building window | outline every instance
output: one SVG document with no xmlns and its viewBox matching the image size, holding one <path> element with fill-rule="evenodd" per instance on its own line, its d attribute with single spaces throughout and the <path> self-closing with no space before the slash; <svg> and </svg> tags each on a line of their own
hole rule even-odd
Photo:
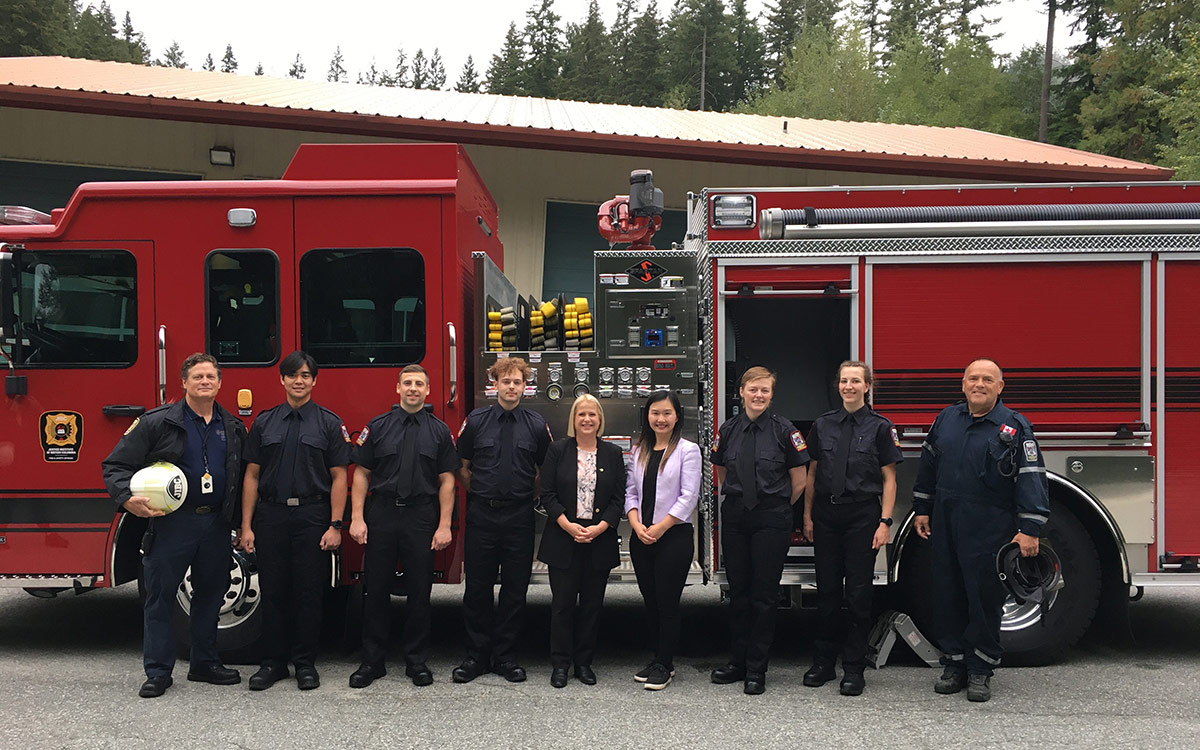
<svg viewBox="0 0 1200 750">
<path fill-rule="evenodd" d="M 425 353 L 425 286 L 424 263 L 420 254 L 411 248 L 394 249 L 317 249 L 304 255 L 299 264 L 301 317 L 300 322 L 301 348 L 315 357 L 321 366 L 401 366 L 422 361 Z"/>
<path fill-rule="evenodd" d="M 205 260 L 207 312 L 206 349 L 224 365 L 255 364 L 271 364 L 279 359 L 279 264 L 277 256 L 269 250 L 215 250 Z"/>
</svg>

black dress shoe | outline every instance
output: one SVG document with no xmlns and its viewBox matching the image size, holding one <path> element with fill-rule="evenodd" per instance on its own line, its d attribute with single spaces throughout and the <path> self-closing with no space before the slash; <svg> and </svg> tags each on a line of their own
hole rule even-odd
<svg viewBox="0 0 1200 750">
<path fill-rule="evenodd" d="M 148 677 L 139 689 L 138 697 L 147 698 L 154 698 L 163 695 L 168 688 L 173 684 L 173 678 L 169 675 Z"/>
<path fill-rule="evenodd" d="M 259 691 L 268 689 L 278 681 L 286 678 L 289 674 L 287 668 L 268 665 L 263 665 L 258 671 L 249 678 L 249 689 L 253 691 Z"/>
<path fill-rule="evenodd" d="M 452 670 L 452 680 L 456 683 L 469 683 L 478 677 L 483 671 L 480 663 L 473 658 L 468 657 L 457 667 Z"/>
<path fill-rule="evenodd" d="M 406 674 L 415 686 L 427 686 L 433 683 L 433 675 L 430 669 L 424 664 L 419 664 L 410 666 L 406 668 Z"/>
<path fill-rule="evenodd" d="M 744 693 L 748 695 L 762 695 L 765 691 L 765 675 L 747 675 L 744 684 Z"/>
<path fill-rule="evenodd" d="M 840 694 L 847 696 L 857 696 L 862 694 L 865 688 L 865 680 L 862 672 L 845 672 L 840 684 Z"/>
<path fill-rule="evenodd" d="M 837 676 L 833 664 L 816 663 L 803 674 L 803 685 L 810 687 L 820 687 Z"/>
<path fill-rule="evenodd" d="M 595 685 L 598 681 L 595 673 L 589 665 L 577 665 L 574 671 L 575 677 L 582 683 L 586 685 Z"/>
<path fill-rule="evenodd" d="M 550 684 L 556 688 L 561 688 L 565 687 L 568 681 L 568 672 L 566 667 L 553 667 L 550 679 Z"/>
<path fill-rule="evenodd" d="M 218 685 L 230 685 L 240 683 L 241 679 L 240 674 L 237 670 L 225 667 L 220 664 L 211 664 L 207 665 L 193 665 L 189 670 L 186 678 L 190 681 L 203 682 Z"/>
<path fill-rule="evenodd" d="M 744 667 L 740 667 L 730 663 L 715 669 L 710 673 L 711 681 L 716 684 L 730 684 L 744 680 L 746 676 Z"/>
<path fill-rule="evenodd" d="M 297 686 L 301 690 L 312 690 L 318 688 L 320 684 L 319 674 L 315 668 L 310 667 L 306 668 L 297 668 L 296 673 Z"/>
<path fill-rule="evenodd" d="M 496 664 L 493 671 L 508 681 L 513 683 L 525 681 L 527 676 L 524 668 L 514 662 L 503 662 Z"/>
<path fill-rule="evenodd" d="M 349 677 L 349 687 L 354 688 L 364 688 L 370 685 L 373 681 L 386 675 L 386 668 L 382 665 L 363 664 Z"/>
</svg>

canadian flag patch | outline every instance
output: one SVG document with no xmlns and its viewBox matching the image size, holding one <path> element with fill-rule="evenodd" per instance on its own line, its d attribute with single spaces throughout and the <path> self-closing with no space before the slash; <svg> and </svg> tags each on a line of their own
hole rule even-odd
<svg viewBox="0 0 1200 750">
<path fill-rule="evenodd" d="M 1001 432 L 1008 435 L 1015 436 L 1016 434 L 1016 430 L 1014 427 L 1004 424 L 1006 425 L 1002 425 Z"/>
</svg>

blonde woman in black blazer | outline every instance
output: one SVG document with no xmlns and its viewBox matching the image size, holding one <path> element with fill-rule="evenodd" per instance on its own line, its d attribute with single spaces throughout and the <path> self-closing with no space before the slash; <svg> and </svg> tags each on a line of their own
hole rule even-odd
<svg viewBox="0 0 1200 750">
<path fill-rule="evenodd" d="M 604 424 L 603 409 L 595 397 L 585 394 L 576 399 L 571 408 L 567 437 L 551 444 L 541 470 L 541 499 L 548 518 L 537 557 L 548 566 L 552 593 L 551 626 L 552 685 L 557 688 L 566 686 L 570 664 L 574 662 L 574 674 L 583 684 L 596 684 L 596 677 L 591 667 L 597 637 L 599 616 L 610 570 L 619 564 L 618 523 L 623 512 L 626 478 L 622 449 L 600 440 Z"/>
</svg>

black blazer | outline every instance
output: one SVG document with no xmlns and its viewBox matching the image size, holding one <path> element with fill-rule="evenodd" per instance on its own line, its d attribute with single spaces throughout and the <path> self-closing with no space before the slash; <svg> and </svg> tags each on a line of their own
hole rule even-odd
<svg viewBox="0 0 1200 750">
<path fill-rule="evenodd" d="M 578 450 L 575 438 L 565 438 L 554 442 L 548 450 L 540 474 L 542 503 L 548 518 L 537 555 L 539 560 L 553 567 L 569 567 L 578 549 L 589 548 L 593 569 L 610 570 L 619 564 L 619 544 L 617 527 L 623 512 L 626 475 L 623 455 L 620 448 L 602 440 L 598 440 L 597 461 L 597 484 L 594 499 L 593 519 L 587 520 L 577 519 L 577 496 Z M 583 545 L 576 542 L 558 524 L 558 518 L 564 515 L 571 521 L 586 526 L 596 525 L 602 520 L 608 522 L 609 528 L 589 544 Z"/>
</svg>

